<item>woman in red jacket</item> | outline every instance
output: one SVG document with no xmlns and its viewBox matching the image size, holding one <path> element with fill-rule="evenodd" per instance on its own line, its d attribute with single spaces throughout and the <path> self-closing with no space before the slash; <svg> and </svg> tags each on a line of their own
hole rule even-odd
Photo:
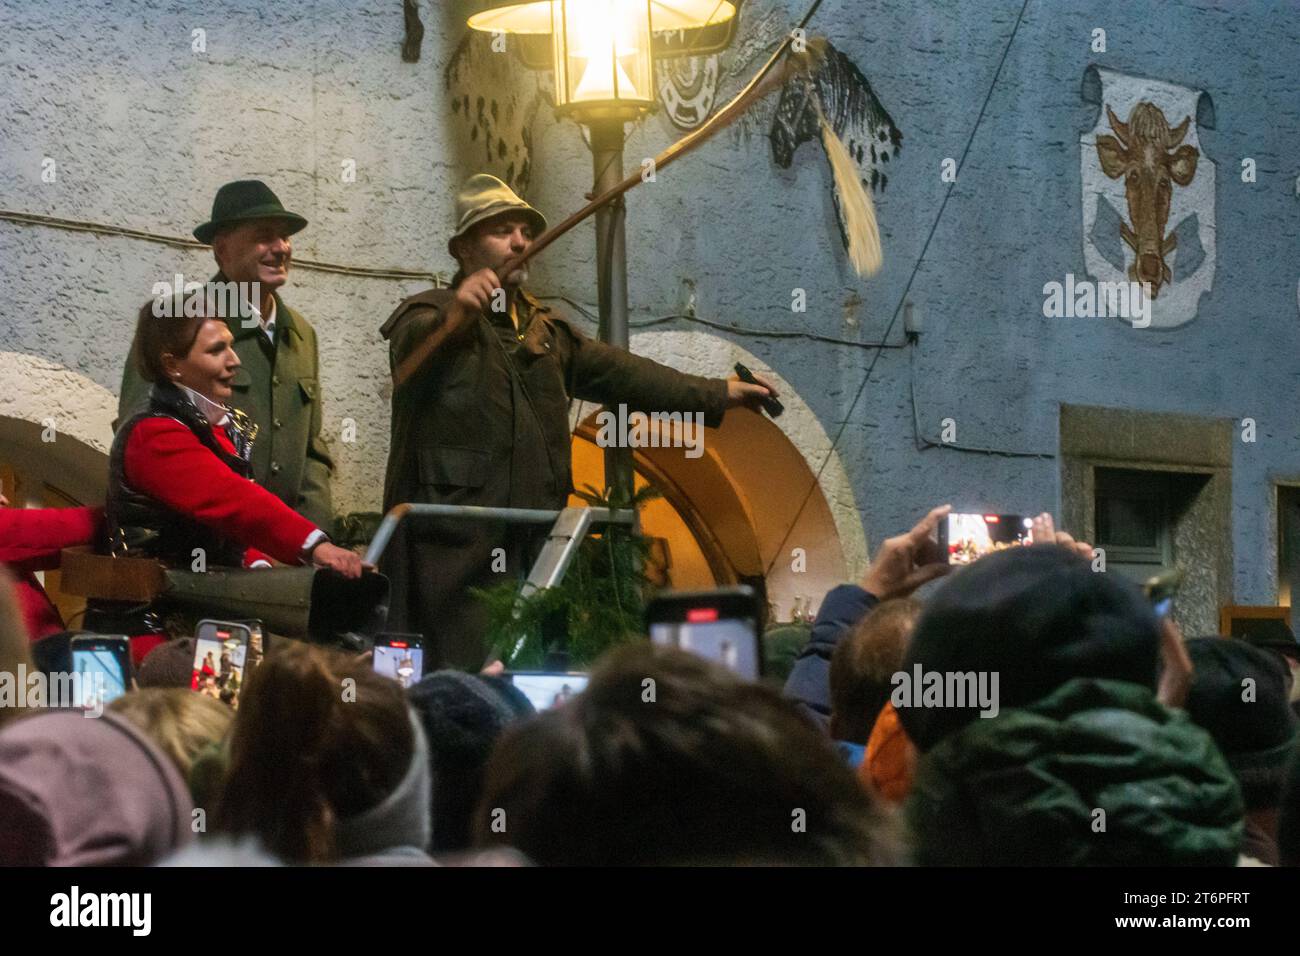
<svg viewBox="0 0 1300 956">
<path fill-rule="evenodd" d="M 287 564 L 314 564 L 356 579 L 364 569 L 359 555 L 331 543 L 324 532 L 250 479 L 249 459 L 256 429 L 226 403 L 240 361 L 232 346 L 233 336 L 224 319 L 184 316 L 178 301 L 170 317 L 155 316 L 151 303 L 142 308 L 137 325 L 138 363 L 142 375 L 153 384 L 147 402 L 119 427 L 112 447 L 106 513 L 110 551 L 116 556 L 150 556 L 174 567 L 213 566 L 269 567 L 271 558 Z M 94 629 L 140 634 L 130 616 L 107 614 L 95 618 Z"/>
</svg>

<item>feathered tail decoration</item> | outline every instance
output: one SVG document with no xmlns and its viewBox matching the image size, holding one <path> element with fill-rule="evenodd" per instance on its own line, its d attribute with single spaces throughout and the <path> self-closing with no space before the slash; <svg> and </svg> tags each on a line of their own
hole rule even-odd
<svg viewBox="0 0 1300 956">
<path fill-rule="evenodd" d="M 879 272 L 883 260 L 880 236 L 873 203 L 860 178 L 857 167 L 847 148 L 836 133 L 818 105 L 817 109 L 823 146 L 832 171 L 837 202 L 840 211 L 850 263 L 859 276 L 869 276 Z"/>
</svg>

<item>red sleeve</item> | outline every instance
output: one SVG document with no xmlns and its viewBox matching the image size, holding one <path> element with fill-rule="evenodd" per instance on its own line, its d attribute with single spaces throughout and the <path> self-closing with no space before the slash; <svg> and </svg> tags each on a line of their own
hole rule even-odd
<svg viewBox="0 0 1300 956">
<path fill-rule="evenodd" d="M 243 567 L 247 569 L 251 567 L 256 561 L 265 561 L 269 563 L 272 561 L 272 557 L 252 547 L 245 550 L 243 557 Z"/>
<path fill-rule="evenodd" d="M 236 474 L 220 460 L 183 424 L 170 418 L 146 418 L 133 428 L 124 455 L 125 478 L 130 487 L 193 519 L 222 533 L 245 547 L 256 548 L 287 564 L 299 564 L 303 544 L 316 527 L 259 485 Z"/>
<path fill-rule="evenodd" d="M 59 567 L 61 551 L 65 548 L 93 543 L 103 525 L 103 509 L 98 507 L 36 509 L 12 508 L 0 508 L 0 562 L 12 565 L 24 571 L 47 570 Z"/>
</svg>

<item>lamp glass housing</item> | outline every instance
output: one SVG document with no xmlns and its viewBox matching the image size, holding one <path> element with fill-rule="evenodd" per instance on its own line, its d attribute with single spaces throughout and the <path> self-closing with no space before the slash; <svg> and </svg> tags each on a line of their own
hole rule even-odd
<svg viewBox="0 0 1300 956">
<path fill-rule="evenodd" d="M 650 8 L 648 0 L 552 0 L 552 38 L 556 104 L 557 111 L 610 112 L 634 114 L 648 110 L 654 105 Z"/>
<path fill-rule="evenodd" d="M 473 30 L 516 36 L 520 41 L 512 47 L 529 69 L 553 69 L 562 108 L 597 102 L 599 94 L 618 86 L 617 95 L 604 99 L 605 106 L 638 113 L 654 103 L 650 88 L 653 77 L 647 57 L 714 53 L 728 46 L 734 31 L 739 0 L 525 0 L 521 2 L 480 2 L 466 24 Z M 582 45 L 602 32 L 613 37 L 602 51 L 579 51 Z M 617 51 L 635 46 L 635 55 Z M 641 25 L 648 15 L 648 33 Z M 567 39 L 562 35 L 565 27 L 570 31 Z"/>
</svg>

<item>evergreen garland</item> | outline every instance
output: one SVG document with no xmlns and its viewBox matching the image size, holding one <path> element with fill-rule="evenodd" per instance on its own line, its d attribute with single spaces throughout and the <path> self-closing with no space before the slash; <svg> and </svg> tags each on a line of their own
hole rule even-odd
<svg viewBox="0 0 1300 956">
<path fill-rule="evenodd" d="M 519 670 L 546 669 L 548 654 L 567 651 L 569 669 L 586 669 L 608 648 L 643 636 L 647 580 L 643 570 L 650 551 L 650 540 L 627 526 L 610 524 L 581 543 L 569 569 L 559 585 L 520 598 L 518 585 L 508 582 L 470 592 L 488 609 L 490 645 L 497 649 L 508 668 Z M 575 493 L 592 507 L 620 510 L 636 509 L 661 495 L 657 490 L 647 485 L 630 496 L 601 493 L 590 484 Z"/>
</svg>

